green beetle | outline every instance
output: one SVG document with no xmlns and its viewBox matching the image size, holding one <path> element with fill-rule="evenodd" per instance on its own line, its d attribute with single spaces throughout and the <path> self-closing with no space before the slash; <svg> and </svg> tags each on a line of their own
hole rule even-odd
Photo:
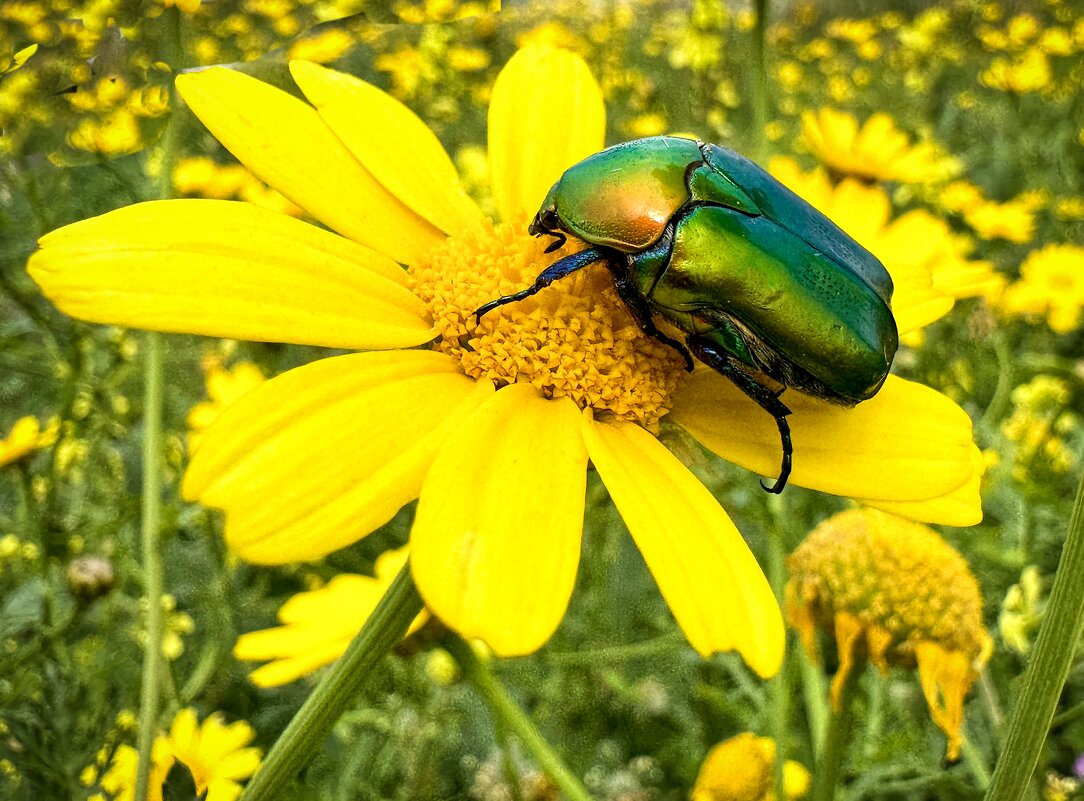
<svg viewBox="0 0 1084 801">
<path fill-rule="evenodd" d="M 570 234 L 592 247 L 552 263 L 528 289 L 495 299 L 475 311 L 477 318 L 497 307 L 532 295 L 556 280 L 597 261 L 606 261 L 619 293 L 646 333 L 680 350 L 692 370 L 693 356 L 720 372 L 776 419 L 783 451 L 780 475 L 768 492 L 781 492 L 790 474 L 793 448 L 786 416 L 791 413 L 778 397 L 788 387 L 837 404 L 852 405 L 874 396 L 885 381 L 899 343 L 891 308 L 892 280 L 882 264 L 832 222 L 750 160 L 721 146 L 663 135 L 620 144 L 593 155 L 568 169 L 548 193 L 528 232 L 556 238 L 546 252 L 559 248 Z M 683 343 L 660 331 L 654 320 L 662 320 L 684 335 Z"/>
</svg>

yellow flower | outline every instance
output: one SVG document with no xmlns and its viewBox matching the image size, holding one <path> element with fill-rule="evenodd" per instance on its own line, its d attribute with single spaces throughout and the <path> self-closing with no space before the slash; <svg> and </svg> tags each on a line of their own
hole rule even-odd
<svg viewBox="0 0 1084 801">
<path fill-rule="evenodd" d="M 369 617 L 407 559 L 406 547 L 380 555 L 376 563 L 376 577 L 348 574 L 336 576 L 325 587 L 293 596 L 279 610 L 278 617 L 282 625 L 276 628 L 246 633 L 239 637 L 232 653 L 237 659 L 252 661 L 272 660 L 250 674 L 251 681 L 260 687 L 273 687 L 288 683 L 338 659 Z M 423 624 L 427 616 L 423 613 L 412 623 L 411 632 Z"/>
<path fill-rule="evenodd" d="M 847 179 L 834 186 L 823 171 L 802 172 L 793 159 L 778 158 L 771 161 L 770 170 L 782 182 L 841 226 L 846 232 L 881 260 L 891 275 L 895 286 L 893 309 L 900 335 L 905 337 L 947 314 L 958 298 L 990 295 L 1000 288 L 1002 280 L 989 262 L 968 260 L 968 244 L 954 234 L 947 223 L 923 210 L 913 210 L 893 219 L 890 197 L 881 187 Z"/>
<path fill-rule="evenodd" d="M 1038 375 L 1028 383 L 1016 387 L 1012 392 L 1013 412 L 1002 424 L 1001 429 L 1007 440 L 1013 444 L 1013 477 L 1019 481 L 1035 481 L 1039 487 L 1049 485 L 1049 478 L 1066 475 L 1074 468 L 1076 461 L 1075 451 L 1065 442 L 1065 436 L 1075 431 L 1079 424 L 1078 417 L 1071 411 L 1072 391 L 1066 380 L 1046 375 Z"/>
<path fill-rule="evenodd" d="M 1017 58 L 1011 59 L 1003 57 L 995 58 L 987 69 L 980 73 L 980 81 L 986 86 L 1004 91 L 1022 93 L 1038 91 L 1049 87 L 1052 76 L 1048 55 L 1038 48 L 1030 48 Z"/>
<path fill-rule="evenodd" d="M 218 712 L 199 724 L 194 709 L 183 709 L 175 716 L 168 735 L 159 734 L 152 747 L 152 764 L 148 782 L 148 801 L 163 801 L 163 785 L 176 762 L 184 765 L 191 775 L 198 796 L 206 801 L 234 801 L 243 789 L 238 781 L 251 777 L 260 763 L 260 750 L 246 746 L 256 735 L 249 723 L 241 721 L 226 725 Z M 130 801 L 134 800 L 138 755 L 137 750 L 128 745 L 121 745 L 116 750 L 108 768 L 101 778 L 100 786 L 115 801 Z"/>
<path fill-rule="evenodd" d="M 238 781 L 251 777 L 259 766 L 261 754 L 258 748 L 246 747 L 255 738 L 255 730 L 244 720 L 226 724 L 221 714 L 215 713 L 199 724 L 195 710 L 189 708 L 180 711 L 173 721 L 169 735 L 170 748 L 174 757 L 188 768 L 192 775 L 198 796 L 205 797 L 205 801 L 234 801 L 243 789 Z"/>
<path fill-rule="evenodd" d="M 1022 571 L 1019 582 L 1011 586 L 1003 599 L 998 620 L 998 630 L 1005 645 L 1020 655 L 1027 655 L 1031 648 L 1033 636 L 1042 618 L 1043 607 L 1041 588 L 1041 578 L 1037 567 L 1031 564 Z"/>
<path fill-rule="evenodd" d="M 189 411 L 187 418 L 189 452 L 194 454 L 203 431 L 214 422 L 225 408 L 251 390 L 264 382 L 265 377 L 257 366 L 249 362 L 241 362 L 228 369 L 217 363 L 210 364 L 206 370 L 205 381 L 209 400 L 194 405 Z"/>
<path fill-rule="evenodd" d="M 772 675 L 782 659 L 783 628 L 770 588 L 739 532 L 707 489 L 652 435 L 664 414 L 722 457 L 769 476 L 778 471 L 780 443 L 775 421 L 722 376 L 708 369 L 687 376 L 677 352 L 644 334 L 616 293 L 606 267 L 591 268 L 476 321 L 472 310 L 501 294 L 522 288 L 573 245 L 549 256 L 523 229 L 548 189 L 566 167 L 603 146 L 604 114 L 600 90 L 582 60 L 568 52 L 536 45 L 517 52 L 495 81 L 489 113 L 489 176 L 503 225 L 488 223 L 459 185 L 453 164 L 431 131 L 405 106 L 364 81 L 310 63 L 293 62 L 292 74 L 311 104 L 227 68 L 182 75 L 177 83 L 190 108 L 252 173 L 303 207 L 331 231 L 242 203 L 189 199 L 137 204 L 46 235 L 28 269 L 52 300 L 73 316 L 155 329 L 363 350 L 320 360 L 272 378 L 227 408 L 206 433 L 184 479 L 184 495 L 225 511 L 227 544 L 244 559 L 267 564 L 314 559 L 358 540 L 419 499 L 410 540 L 412 574 L 429 611 L 464 636 L 482 638 L 499 656 L 529 653 L 546 642 L 562 618 L 572 592 L 579 558 L 588 459 L 596 467 L 680 626 L 700 654 L 737 649 L 758 674 Z M 787 393 L 796 454 L 792 483 L 861 498 L 923 519 L 970 524 L 979 520 L 977 453 L 966 413 L 931 389 L 891 377 L 877 396 L 852 410 Z M 545 102 L 555 84 L 562 87 L 562 114 L 554 115 Z"/>
<path fill-rule="evenodd" d="M 1017 243 L 1025 243 L 1032 239 L 1035 224 L 1033 204 L 1024 199 L 1018 198 L 1001 204 L 995 201 L 983 201 L 964 212 L 964 218 L 968 225 L 983 239 L 992 239 L 1001 238 Z"/>
<path fill-rule="evenodd" d="M 200 8 L 201 0 L 162 0 L 163 6 L 167 8 L 176 6 L 179 10 L 187 14 L 193 14 Z"/>
<path fill-rule="evenodd" d="M 100 787 L 107 792 L 114 801 L 134 801 L 138 758 L 138 751 L 130 745 L 120 745 L 115 751 L 109 767 L 100 780 Z M 165 738 L 160 736 L 155 741 L 152 747 L 151 768 L 147 783 L 147 801 L 163 801 L 163 784 L 175 761 L 168 742 Z"/>
<path fill-rule="evenodd" d="M 948 757 L 954 760 L 959 753 L 964 697 L 991 652 L 992 642 L 982 623 L 982 596 L 964 558 L 928 527 L 872 509 L 859 508 L 835 515 L 819 525 L 787 560 L 791 576 L 786 588 L 787 619 L 799 633 L 808 652 L 816 655 L 815 627 L 835 632 L 840 664 L 832 685 L 833 702 L 838 704 L 842 686 L 862 655 L 884 672 L 889 666 L 916 667 L 934 723 L 946 733 Z"/>
<path fill-rule="evenodd" d="M 690 796 L 691 801 L 774 801 L 774 769 L 777 749 L 773 739 L 745 732 L 717 744 L 709 752 L 702 764 Z M 800 798 L 808 792 L 810 781 L 809 771 L 799 762 L 788 760 L 783 765 L 784 796 L 787 800 Z"/>
<path fill-rule="evenodd" d="M 1079 327 L 1081 310 L 1084 305 L 1084 248 L 1070 244 L 1052 244 L 1030 253 L 1021 266 L 1019 280 L 1007 287 L 996 303 L 1004 312 L 1013 315 L 1037 314 L 1044 315 L 1051 329 L 1063 335 Z"/>
<path fill-rule="evenodd" d="M 36 416 L 24 416 L 14 423 L 6 438 L 0 439 L 0 467 L 13 464 L 27 457 L 37 450 L 51 446 L 56 442 L 59 432 L 59 420 L 53 417 L 43 430 Z"/>
<path fill-rule="evenodd" d="M 926 142 L 912 145 L 908 136 L 899 130 L 891 117 L 883 113 L 872 114 L 860 129 L 855 116 L 830 108 L 821 108 L 818 112 L 806 111 L 802 113 L 801 141 L 822 163 L 835 172 L 868 180 L 889 180 L 907 183 L 941 182 L 959 170 L 958 164 L 940 151 L 936 145 Z"/>
</svg>

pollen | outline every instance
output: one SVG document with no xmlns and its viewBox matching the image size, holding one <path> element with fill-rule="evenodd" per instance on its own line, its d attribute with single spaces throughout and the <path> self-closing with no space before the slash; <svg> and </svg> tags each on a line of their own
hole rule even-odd
<svg viewBox="0 0 1084 801">
<path fill-rule="evenodd" d="M 646 334 L 618 296 L 610 272 L 602 261 L 555 282 L 532 297 L 496 308 L 476 322 L 473 310 L 494 299 L 527 288 L 551 263 L 580 249 L 571 242 L 551 254 L 544 253 L 547 242 L 522 234 L 503 224 L 446 239 L 409 268 L 414 291 L 426 303 L 438 334 L 437 349 L 458 359 L 465 373 L 476 379 L 489 378 L 499 387 L 514 383 L 530 383 L 549 398 L 567 397 L 600 415 L 626 419 L 657 432 L 659 419 L 670 410 L 672 394 L 685 376 L 684 359 L 676 350 Z"/>
<path fill-rule="evenodd" d="M 791 576 L 786 589 L 786 616 L 799 633 L 808 652 L 816 653 L 815 628 L 834 631 L 839 651 L 840 666 L 833 683 L 833 700 L 837 705 L 847 674 L 864 657 L 884 672 L 891 666 L 916 668 L 934 721 L 948 736 L 949 758 L 957 757 L 964 697 L 989 655 L 993 643 L 982 622 L 982 599 L 979 586 L 963 557 L 929 527 L 865 507 L 838 514 L 821 523 L 787 560 Z"/>
</svg>

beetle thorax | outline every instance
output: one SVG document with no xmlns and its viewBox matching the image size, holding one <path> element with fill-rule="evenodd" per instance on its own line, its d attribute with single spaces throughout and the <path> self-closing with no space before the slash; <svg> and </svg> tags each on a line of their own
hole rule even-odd
<svg viewBox="0 0 1084 801">
<path fill-rule="evenodd" d="M 479 234 L 450 237 L 409 268 L 415 291 L 427 305 L 439 335 L 436 348 L 459 359 L 465 373 L 476 379 L 488 378 L 499 385 L 521 382 L 531 383 L 548 397 L 569 397 L 583 408 L 587 407 L 656 429 L 659 420 L 670 408 L 670 396 L 685 376 L 683 359 L 675 350 L 644 334 L 616 293 L 611 275 L 600 262 L 539 292 L 536 296 L 499 308 L 476 323 L 472 312 L 485 301 L 527 287 L 547 265 L 583 246 L 574 240 L 552 254 L 543 253 L 546 243 L 501 224 Z"/>
</svg>

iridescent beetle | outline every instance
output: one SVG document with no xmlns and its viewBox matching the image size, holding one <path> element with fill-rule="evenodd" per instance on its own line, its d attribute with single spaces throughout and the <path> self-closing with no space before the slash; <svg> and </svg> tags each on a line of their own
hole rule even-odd
<svg viewBox="0 0 1084 801">
<path fill-rule="evenodd" d="M 619 144 L 595 154 L 568 169 L 548 193 L 528 232 L 555 238 L 547 253 L 565 244 L 567 234 L 585 241 L 591 247 L 553 263 L 525 290 L 484 303 L 475 313 L 477 318 L 499 306 L 531 296 L 549 284 L 595 262 L 604 261 L 613 274 L 619 294 L 646 333 L 678 349 L 692 370 L 692 355 L 719 372 L 776 419 L 783 453 L 779 478 L 767 491 L 781 493 L 791 472 L 793 448 L 786 416 L 791 412 L 778 397 L 788 387 L 848 407 L 875 395 L 884 383 L 898 346 L 897 328 L 890 307 L 893 285 L 885 266 L 836 225 L 754 163 L 729 149 L 684 138 L 659 136 Z M 656 327 L 657 318 L 685 336 L 681 342 Z"/>
</svg>

